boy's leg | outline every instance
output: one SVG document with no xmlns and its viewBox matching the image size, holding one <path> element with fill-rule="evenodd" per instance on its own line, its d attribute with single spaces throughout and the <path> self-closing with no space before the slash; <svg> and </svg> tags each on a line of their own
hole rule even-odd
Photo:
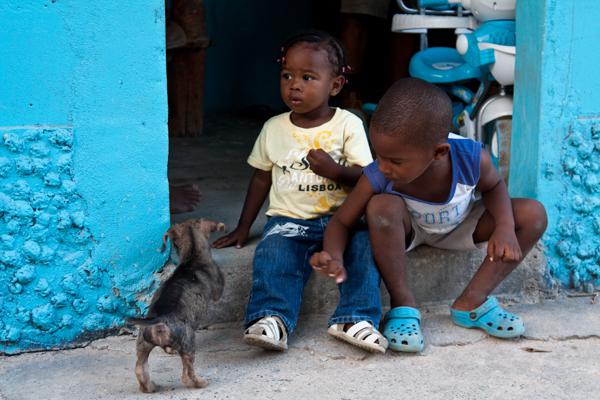
<svg viewBox="0 0 600 400">
<path fill-rule="evenodd" d="M 416 302 L 406 280 L 406 249 L 413 231 L 409 214 L 404 201 L 401 197 L 387 194 L 381 194 L 373 197 L 368 203 L 366 212 L 369 226 L 369 231 L 375 260 L 390 295 L 391 309 L 385 317 L 383 334 L 389 342 L 389 346 L 393 351 L 412 352 L 421 352 L 424 346 L 424 341 L 420 325 L 421 318 L 420 313 L 416 308 Z"/>
<path fill-rule="evenodd" d="M 310 275 L 311 269 L 306 267 L 306 256 L 308 249 L 312 243 L 307 237 L 309 229 L 293 222 L 286 218 L 273 217 L 265 227 L 263 237 L 256 249 L 253 265 L 253 275 L 252 288 L 246 312 L 246 326 L 261 318 L 271 316 L 277 316 L 283 321 L 288 334 L 293 331 L 297 323 L 304 286 Z M 284 230 L 288 228 L 295 228 L 296 236 Z"/>
<path fill-rule="evenodd" d="M 458 310 L 466 311 L 473 310 L 484 303 L 493 290 L 521 263 L 519 262 L 506 263 L 499 261 L 490 261 L 487 256 L 460 296 L 455 301 L 451 308 Z M 541 237 L 546 228 L 547 218 L 544 206 L 536 200 L 528 199 L 511 199 L 515 223 L 515 232 L 524 258 Z M 493 218 L 487 210 L 481 217 L 473 235 L 473 239 L 475 243 L 485 242 L 490 238 L 496 226 Z"/>
<path fill-rule="evenodd" d="M 366 213 L 374 258 L 382 278 L 390 295 L 391 308 L 402 306 L 417 307 L 413 294 L 406 281 L 406 244 L 410 237 L 412 229 L 409 213 L 402 197 L 386 194 L 380 194 L 372 197 L 367 206 Z"/>
</svg>

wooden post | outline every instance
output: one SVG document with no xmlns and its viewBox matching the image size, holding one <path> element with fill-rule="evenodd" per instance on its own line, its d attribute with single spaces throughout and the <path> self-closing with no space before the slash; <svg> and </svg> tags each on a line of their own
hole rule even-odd
<svg viewBox="0 0 600 400">
<path fill-rule="evenodd" d="M 169 137 L 196 137 L 201 135 L 203 124 L 204 73 L 205 67 L 206 49 L 210 43 L 206 32 L 203 0 L 173 0 L 167 23 L 167 50 L 168 54 L 167 75 L 169 118 Z"/>
</svg>

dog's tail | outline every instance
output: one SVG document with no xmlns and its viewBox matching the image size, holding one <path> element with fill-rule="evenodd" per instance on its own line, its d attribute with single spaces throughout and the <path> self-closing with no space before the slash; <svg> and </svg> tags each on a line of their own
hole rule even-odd
<svg viewBox="0 0 600 400">
<path fill-rule="evenodd" d="M 139 326 L 140 328 L 140 333 L 146 341 L 161 347 L 170 353 L 170 349 L 177 343 L 180 333 L 177 329 L 173 330 L 166 321 L 159 317 L 151 317 L 149 318 L 129 318 L 128 321 Z"/>
</svg>

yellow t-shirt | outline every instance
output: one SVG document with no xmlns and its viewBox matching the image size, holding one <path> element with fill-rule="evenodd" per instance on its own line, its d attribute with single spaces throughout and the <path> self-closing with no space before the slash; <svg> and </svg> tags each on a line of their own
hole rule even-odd
<svg viewBox="0 0 600 400">
<path fill-rule="evenodd" d="M 290 121 L 290 112 L 273 117 L 265 123 L 247 162 L 254 168 L 272 172 L 272 184 L 269 196 L 269 207 L 266 214 L 270 216 L 283 216 L 302 219 L 310 219 L 333 213 L 341 204 L 347 195 L 347 188 L 333 181 L 313 173 L 306 158 L 310 149 L 323 149 L 338 163 L 345 166 L 357 165 L 363 167 L 371 163 L 372 158 L 362 122 L 358 117 L 347 111 L 336 107 L 334 116 L 329 121 L 318 127 L 307 129 L 296 126 Z"/>
</svg>

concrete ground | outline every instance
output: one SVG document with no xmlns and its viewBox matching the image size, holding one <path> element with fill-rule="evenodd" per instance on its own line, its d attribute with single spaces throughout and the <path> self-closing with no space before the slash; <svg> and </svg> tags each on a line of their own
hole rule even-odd
<svg viewBox="0 0 600 400">
<path fill-rule="evenodd" d="M 519 313 L 525 320 L 527 331 L 523 339 L 508 341 L 490 338 L 479 331 L 463 329 L 450 324 L 446 307 L 431 307 L 422 309 L 424 317 L 423 326 L 427 343 L 425 351 L 419 355 L 401 354 L 389 351 L 384 355 L 372 355 L 328 337 L 325 331 L 327 316 L 314 314 L 301 319 L 298 330 L 290 340 L 290 350 L 286 353 L 272 353 L 248 347 L 241 341 L 241 327 L 237 324 L 215 326 L 199 331 L 197 345 L 196 372 L 211 382 L 206 389 L 187 389 L 180 382 L 181 365 L 178 358 L 155 349 L 150 358 L 151 376 L 162 389 L 156 394 L 139 394 L 134 374 L 135 352 L 135 337 L 129 334 L 98 340 L 81 349 L 26 354 L 0 358 L 0 400 L 53 399 L 294 399 L 439 399 L 600 399 L 600 304 L 592 303 L 593 297 L 565 298 L 535 304 L 515 304 L 508 309 Z"/>
<path fill-rule="evenodd" d="M 155 350 L 150 359 L 151 376 L 162 389 L 158 394 L 139 394 L 134 374 L 135 338 L 131 333 L 93 341 L 83 348 L 0 357 L 0 400 L 39 399 L 320 399 L 509 399 L 600 399 L 600 307 L 593 297 L 557 297 L 548 280 L 542 252 L 537 248 L 498 291 L 525 320 L 527 331 L 523 339 L 506 341 L 490 338 L 479 331 L 462 329 L 449 323 L 447 305 L 462 289 L 483 256 L 479 252 L 453 253 L 424 248 L 409 255 L 409 281 L 422 307 L 427 347 L 420 356 L 389 352 L 385 355 L 372 355 L 330 338 L 326 333 L 327 314 L 333 311 L 338 290 L 330 280 L 314 277 L 305 291 L 304 314 L 285 354 L 269 353 L 246 346 L 242 341 L 241 324 L 241 320 L 251 281 L 251 263 L 255 244 L 266 219 L 261 215 L 254 226 L 249 244 L 240 250 L 230 248 L 212 252 L 226 274 L 225 297 L 212 307 L 205 321 L 207 328 L 198 332 L 196 370 L 211 383 L 206 389 L 187 390 L 180 382 L 181 364 L 178 357 Z M 171 142 L 170 179 L 173 183 L 198 183 L 204 197 L 197 211 L 173 216 L 173 222 L 201 216 L 225 222 L 233 230 L 237 221 L 251 172 L 245 161 L 262 121 L 221 118 L 216 122 L 208 120 L 205 134 L 201 138 L 176 140 Z"/>
</svg>

